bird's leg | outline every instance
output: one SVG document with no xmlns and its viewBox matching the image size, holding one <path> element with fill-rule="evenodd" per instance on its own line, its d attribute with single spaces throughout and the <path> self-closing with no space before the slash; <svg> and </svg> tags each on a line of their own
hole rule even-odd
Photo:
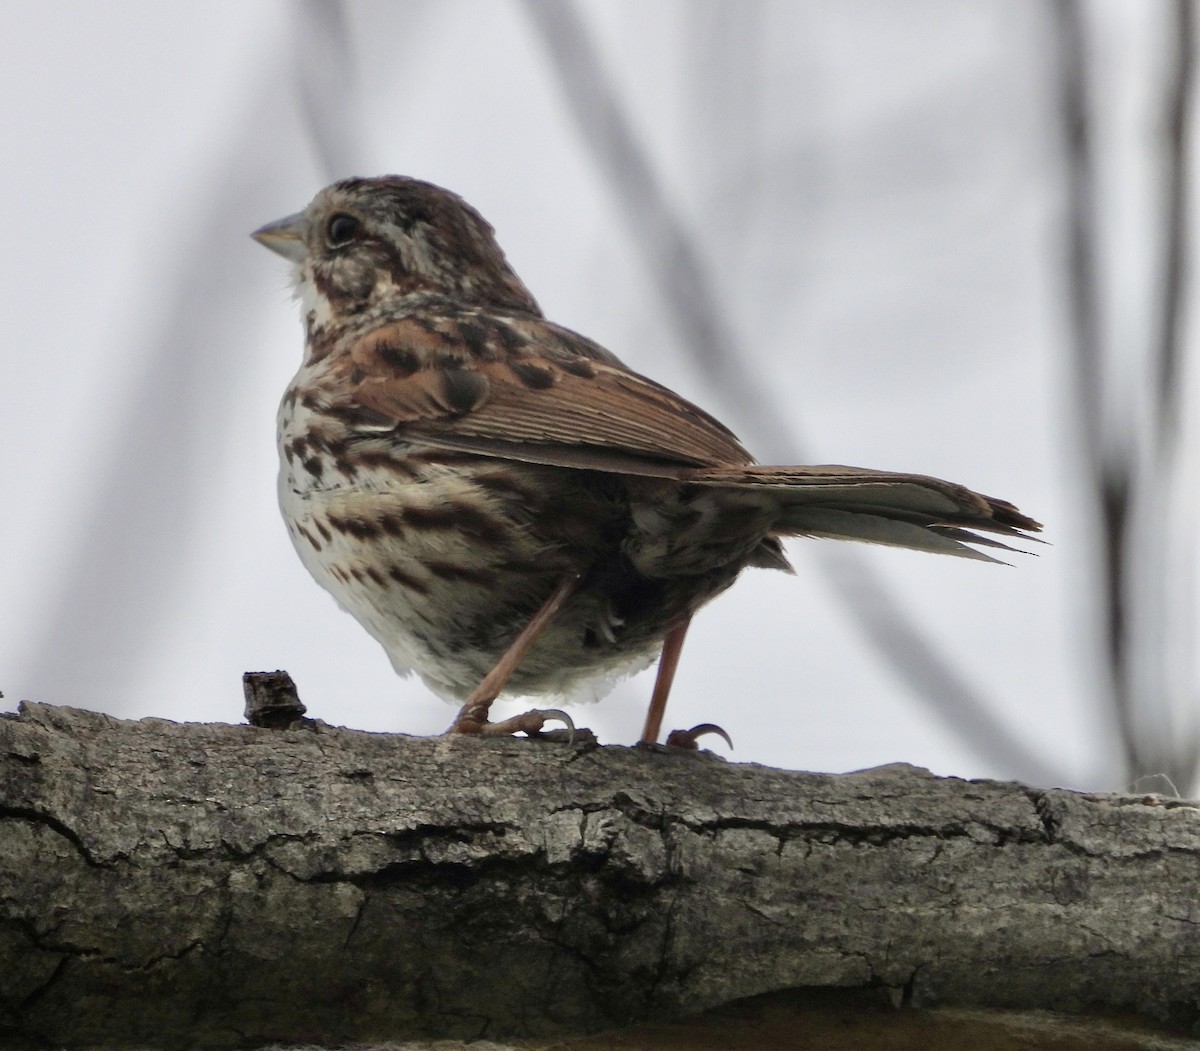
<svg viewBox="0 0 1200 1051">
<path fill-rule="evenodd" d="M 480 682 L 465 702 L 447 733 L 505 735 L 521 732 L 530 734 L 539 732 L 547 721 L 554 719 L 563 721 L 572 731 L 574 727 L 568 715 L 558 710 L 535 710 L 495 723 L 488 722 L 487 715 L 490 707 L 537 639 L 579 586 L 582 575 L 575 573 L 564 577 L 547 600 L 517 636 L 492 669 Z"/>
<path fill-rule="evenodd" d="M 640 744 L 656 744 L 660 731 L 667 701 L 679 661 L 686 633 L 690 622 L 690 618 L 668 631 L 664 641 L 655 684 Z M 686 731 L 676 730 L 669 733 L 666 740 L 667 746 L 691 749 L 696 749 L 698 739 L 707 734 L 714 734 L 723 738 L 732 749 L 732 742 L 726 732 L 717 724 L 705 723 Z"/>
<path fill-rule="evenodd" d="M 640 740 L 641 744 L 655 744 L 658 740 L 668 698 L 678 664 L 686 633 L 690 622 L 690 617 L 669 630 L 665 637 L 657 672 L 656 680 L 643 732 Z"/>
</svg>

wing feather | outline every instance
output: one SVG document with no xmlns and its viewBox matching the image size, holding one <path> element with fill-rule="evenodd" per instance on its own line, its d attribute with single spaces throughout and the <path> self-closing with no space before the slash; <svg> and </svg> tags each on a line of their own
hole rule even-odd
<svg viewBox="0 0 1200 1051">
<path fill-rule="evenodd" d="M 470 321 L 470 340 L 459 338 L 453 327 L 430 329 L 408 318 L 361 337 L 348 357 L 349 383 L 341 386 L 355 404 L 396 421 L 398 436 L 483 454 L 567 466 L 676 477 L 679 468 L 751 464 L 754 460 L 725 426 L 674 392 L 624 367 L 608 353 L 574 333 L 540 320 L 493 318 L 476 314 Z"/>
</svg>

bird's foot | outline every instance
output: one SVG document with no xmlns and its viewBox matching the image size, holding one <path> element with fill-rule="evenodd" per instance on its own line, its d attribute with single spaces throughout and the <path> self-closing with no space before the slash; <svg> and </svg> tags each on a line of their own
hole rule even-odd
<svg viewBox="0 0 1200 1051">
<path fill-rule="evenodd" d="M 529 736 L 540 735 L 548 722 L 561 722 L 566 726 L 568 744 L 573 743 L 576 730 L 574 722 L 566 712 L 558 709 L 534 709 L 506 719 L 493 722 L 487 721 L 486 714 L 481 718 L 475 716 L 467 707 L 463 709 L 445 733 L 487 736 L 508 736 L 518 733 L 524 733 Z"/>
<path fill-rule="evenodd" d="M 699 749 L 698 740 L 705 735 L 715 735 L 721 737 L 732 751 L 733 747 L 731 739 L 725 730 L 717 724 L 709 723 L 704 723 L 687 730 L 674 730 L 669 733 L 665 742 L 668 747 L 695 750 Z"/>
</svg>

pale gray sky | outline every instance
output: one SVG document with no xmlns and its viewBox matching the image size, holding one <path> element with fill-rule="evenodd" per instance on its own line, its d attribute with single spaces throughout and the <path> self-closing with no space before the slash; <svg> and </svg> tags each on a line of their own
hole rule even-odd
<svg viewBox="0 0 1200 1051">
<path fill-rule="evenodd" d="M 1109 786 L 1115 751 L 1094 657 L 1095 601 L 1087 589 L 1089 540 L 1065 350 L 1059 150 L 1048 6 L 1033 0 L 758 3 L 614 0 L 576 4 L 624 111 L 701 255 L 741 366 L 753 370 L 789 428 L 792 450 L 766 449 L 765 416 L 730 402 L 698 365 L 670 320 L 619 196 L 578 127 L 530 11 L 523 3 L 361 1 L 347 6 L 353 85 L 326 89 L 336 133 L 334 168 L 323 167 L 301 110 L 296 62 L 328 63 L 323 41 L 305 40 L 301 3 L 225 0 L 189 5 L 8 0 L 0 36 L 0 129 L 7 149 L 0 184 L 10 205 L 0 275 L 6 378 L 0 389 L 0 472 L 7 495 L 0 525 L 0 686 L 7 711 L 26 698 L 138 717 L 239 721 L 243 670 L 287 668 L 314 716 L 359 728 L 426 733 L 442 730 L 454 713 L 415 680 L 397 680 L 380 648 L 305 575 L 275 510 L 273 421 L 277 400 L 299 360 L 302 335 L 282 264 L 248 239 L 249 229 L 299 208 L 332 177 L 400 171 L 446 185 L 478 206 L 549 316 L 602 342 L 629 363 L 722 416 L 760 456 L 933 473 L 1010 500 L 1046 523 L 1049 545 L 1011 568 L 855 547 L 904 602 L 908 615 L 994 705 L 993 713 L 1062 785 Z M 903 684 L 863 639 L 814 567 L 814 544 L 793 543 L 796 578 L 753 570 L 695 620 L 666 720 L 673 726 L 716 720 L 734 736 L 734 759 L 829 771 L 904 760 L 966 777 L 1027 773 L 967 745 Z M 1114 199 L 1115 264 L 1135 290 L 1147 256 L 1136 209 L 1148 178 L 1120 136 L 1137 138 L 1155 46 L 1151 23 L 1097 4 L 1113 117 Z M 609 742 L 636 740 L 652 680 L 642 675 L 575 716 Z M 1137 298 L 1115 301 L 1116 324 L 1138 329 Z"/>
</svg>

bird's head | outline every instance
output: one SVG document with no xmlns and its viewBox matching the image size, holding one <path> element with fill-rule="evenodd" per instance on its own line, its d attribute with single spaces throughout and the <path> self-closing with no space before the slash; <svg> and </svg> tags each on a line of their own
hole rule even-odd
<svg viewBox="0 0 1200 1051">
<path fill-rule="evenodd" d="M 257 241 L 295 264 L 294 281 L 311 330 L 381 307 L 391 307 L 404 298 L 436 294 L 467 306 L 478 305 L 541 315 L 536 302 L 509 265 L 489 224 L 460 197 L 433 184 L 401 176 L 347 179 L 324 188 L 303 211 L 265 225 L 251 234 Z"/>
</svg>

